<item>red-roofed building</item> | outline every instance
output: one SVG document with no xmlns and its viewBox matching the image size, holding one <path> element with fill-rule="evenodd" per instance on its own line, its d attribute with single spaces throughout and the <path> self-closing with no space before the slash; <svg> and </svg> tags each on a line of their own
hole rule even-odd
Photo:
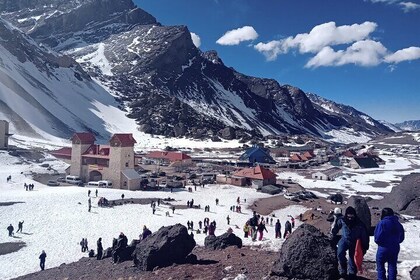
<svg viewBox="0 0 420 280">
<path fill-rule="evenodd" d="M 241 177 L 246 179 L 246 185 L 250 185 L 254 187 L 259 188 L 265 185 L 275 184 L 276 182 L 276 174 L 274 173 L 269 169 L 259 166 L 255 166 L 257 167 L 249 168 L 245 168 L 238 171 L 233 174 L 233 177 Z"/>
<path fill-rule="evenodd" d="M 71 164 L 70 169 L 70 175 L 75 175 L 80 177 L 84 182 L 106 180 L 111 181 L 114 188 L 128 189 L 132 190 L 139 189 L 141 179 L 140 175 L 136 176 L 136 172 L 134 169 L 135 164 L 134 145 L 136 142 L 132 134 L 114 134 L 111 138 L 108 145 L 103 145 L 95 144 L 96 137 L 91 133 L 86 132 L 76 133 L 72 136 L 72 148 L 63 148 L 53 152 L 50 154 L 67 161 Z"/>
<path fill-rule="evenodd" d="M 60 159 L 67 163 L 71 164 L 71 156 L 72 148 L 68 147 L 64 147 L 49 153 L 55 157 Z"/>
<path fill-rule="evenodd" d="M 144 156 L 144 160 L 149 160 L 154 162 L 158 164 L 167 165 L 187 164 L 191 164 L 192 162 L 192 158 L 188 155 L 184 153 L 180 152 L 164 151 L 153 151 Z"/>
</svg>

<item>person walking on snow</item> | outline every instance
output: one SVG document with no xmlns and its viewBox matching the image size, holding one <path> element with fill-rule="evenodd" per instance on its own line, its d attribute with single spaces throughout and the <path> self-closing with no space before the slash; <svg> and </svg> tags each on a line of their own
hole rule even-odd
<svg viewBox="0 0 420 280">
<path fill-rule="evenodd" d="M 44 250 L 42 250 L 42 252 L 39 257 L 40 261 L 40 266 L 41 270 L 44 270 L 45 268 L 45 260 L 47 256 Z"/>
<path fill-rule="evenodd" d="M 275 238 L 281 238 L 281 224 L 278 218 L 277 221 L 275 225 Z"/>
<path fill-rule="evenodd" d="M 230 225 L 230 219 L 229 214 L 226 219 L 227 219 L 227 225 Z"/>
<path fill-rule="evenodd" d="M 98 189 L 96 189 L 95 194 L 97 198 L 98 196 Z"/>
<path fill-rule="evenodd" d="M 90 197 L 91 191 L 92 190 L 88 190 L 88 197 Z"/>
<path fill-rule="evenodd" d="M 267 230 L 264 222 L 263 222 L 259 224 L 257 228 L 257 229 L 259 233 L 259 240 L 260 242 L 263 238 L 264 229 L 268 234 L 268 230 Z"/>
<path fill-rule="evenodd" d="M 18 224 L 18 228 L 17 232 L 21 232 L 22 234 L 23 226 L 24 221 L 20 222 L 19 220 Z"/>
<path fill-rule="evenodd" d="M 248 238 L 249 233 L 250 229 L 249 222 L 246 222 L 243 228 L 244 234 L 244 238 Z"/>
<path fill-rule="evenodd" d="M 15 234 L 13 234 L 14 228 L 11 223 L 7 228 L 7 229 L 9 233 L 9 237 L 11 237 Z"/>
<path fill-rule="evenodd" d="M 287 220 L 285 223 L 285 231 L 283 237 L 285 240 L 286 236 L 290 235 L 292 231 L 292 227 L 290 222 Z"/>
<path fill-rule="evenodd" d="M 97 241 L 97 260 L 101 260 L 102 258 L 103 253 L 102 238 L 100 237 Z"/>
<path fill-rule="evenodd" d="M 404 228 L 398 220 L 398 217 L 394 215 L 394 211 L 390 208 L 384 208 L 382 211 L 381 220 L 375 228 L 374 239 L 378 246 L 376 257 L 377 275 L 377 280 L 396 280 L 397 272 L 397 266 L 398 254 L 400 249 L 400 245 L 404 240 L 405 237 L 404 232 Z M 388 277 L 386 277 L 385 263 L 388 263 Z"/>
</svg>

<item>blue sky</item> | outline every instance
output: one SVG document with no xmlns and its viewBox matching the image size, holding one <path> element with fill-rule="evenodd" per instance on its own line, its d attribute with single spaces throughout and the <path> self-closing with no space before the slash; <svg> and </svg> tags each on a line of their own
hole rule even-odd
<svg viewBox="0 0 420 280">
<path fill-rule="evenodd" d="M 337 102 L 353 106 L 375 118 L 395 122 L 420 118 L 420 0 L 226 0 L 133 0 L 136 4 L 156 17 L 159 22 L 165 25 L 185 25 L 200 38 L 196 43 L 203 51 L 216 50 L 224 63 L 247 75 L 276 79 L 282 84 L 289 84 Z"/>
</svg>

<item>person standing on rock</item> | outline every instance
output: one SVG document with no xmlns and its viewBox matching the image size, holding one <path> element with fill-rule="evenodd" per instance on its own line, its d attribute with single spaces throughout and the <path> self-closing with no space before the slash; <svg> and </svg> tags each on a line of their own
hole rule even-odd
<svg viewBox="0 0 420 280">
<path fill-rule="evenodd" d="M 337 235 L 340 230 L 342 235 L 338 242 L 337 255 L 339 266 L 340 277 L 346 279 L 356 279 L 357 269 L 354 259 L 356 248 L 356 242 L 359 238 L 361 242 L 363 255 L 365 254 L 369 247 L 369 238 L 366 229 L 364 225 L 358 218 L 356 214 L 356 210 L 350 206 L 346 208 L 344 217 L 339 218 L 334 224 L 334 226 L 331 231 L 333 238 Z M 349 253 L 349 257 L 347 261 L 346 254 L 347 250 Z"/>
<path fill-rule="evenodd" d="M 215 235 L 216 226 L 214 222 L 210 223 L 210 224 L 208 228 L 208 234 L 211 235 Z"/>
<path fill-rule="evenodd" d="M 291 220 L 292 230 L 295 226 L 295 220 L 293 216 L 291 216 Z"/>
<path fill-rule="evenodd" d="M 144 225 L 142 235 L 142 240 L 146 239 L 146 238 L 152 234 L 152 232 L 145 226 L 147 225 Z"/>
<path fill-rule="evenodd" d="M 100 237 L 97 241 L 97 260 L 101 260 L 102 258 L 103 253 L 102 238 Z"/>
<path fill-rule="evenodd" d="M 374 239 L 378 246 L 376 257 L 377 275 L 377 280 L 396 280 L 397 272 L 397 263 L 400 246 L 399 244 L 403 242 L 405 237 L 404 228 L 398 220 L 398 217 L 394 215 L 394 211 L 390 208 L 383 208 L 381 216 L 381 220 L 375 228 Z M 385 263 L 388 263 L 388 277 L 386 277 Z"/>
<path fill-rule="evenodd" d="M 278 218 L 277 221 L 275 225 L 275 238 L 281 238 L 281 224 Z"/>
<path fill-rule="evenodd" d="M 284 239 L 290 235 L 292 231 L 292 227 L 290 222 L 287 220 L 285 223 L 285 231 L 283 237 Z"/>
<path fill-rule="evenodd" d="M 40 261 L 40 266 L 41 270 L 44 270 L 45 268 L 45 260 L 47 256 L 44 250 L 42 250 L 42 252 L 39 257 Z"/>
</svg>

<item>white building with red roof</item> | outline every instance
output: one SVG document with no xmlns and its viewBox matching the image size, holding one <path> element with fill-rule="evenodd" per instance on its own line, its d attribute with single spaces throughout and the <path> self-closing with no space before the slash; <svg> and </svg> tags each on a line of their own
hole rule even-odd
<svg viewBox="0 0 420 280">
<path fill-rule="evenodd" d="M 96 139 L 93 133 L 85 132 L 75 133 L 71 139 L 72 143 L 72 148 L 62 148 L 51 153 L 53 155 L 70 163 L 70 175 L 75 175 L 80 177 L 84 182 L 106 180 L 111 181 L 114 188 L 134 190 L 139 189 L 141 177 L 134 169 L 135 164 L 134 145 L 136 141 L 131 134 L 114 134 L 111 138 L 108 145 L 103 145 L 95 144 Z"/>
</svg>

